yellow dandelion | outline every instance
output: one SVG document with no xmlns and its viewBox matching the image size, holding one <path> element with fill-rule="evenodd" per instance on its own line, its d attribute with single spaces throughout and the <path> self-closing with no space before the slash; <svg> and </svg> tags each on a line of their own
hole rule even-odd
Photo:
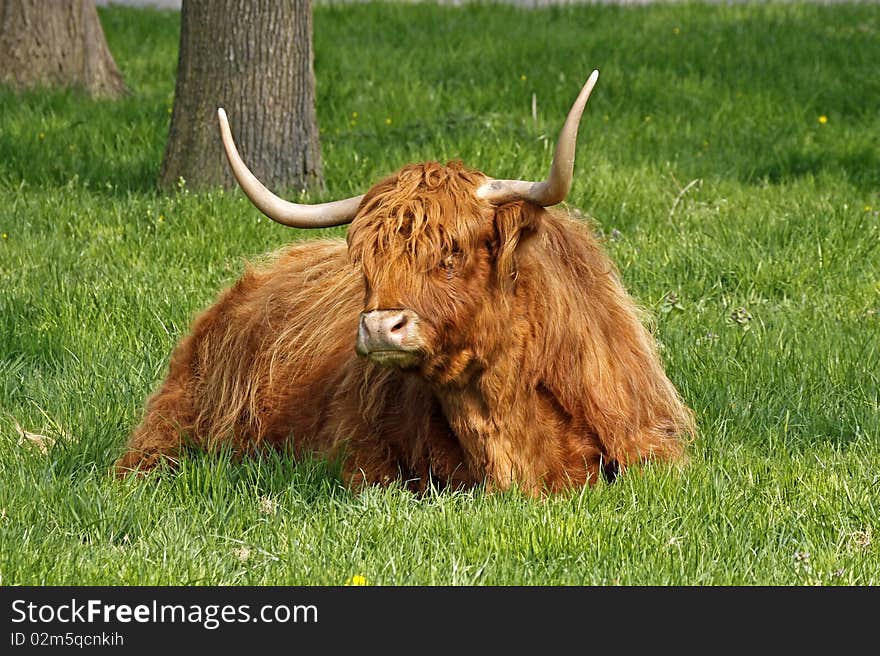
<svg viewBox="0 0 880 656">
<path fill-rule="evenodd" d="M 392 119 L 391 117 L 387 117 L 385 120 L 385 124 L 387 125 L 391 125 L 392 123 Z"/>
<path fill-rule="evenodd" d="M 45 138 L 45 133 L 41 132 L 40 132 L 38 136 L 40 140 L 44 140 Z"/>
<path fill-rule="evenodd" d="M 828 118 L 826 115 L 822 115 L 818 117 L 818 122 L 823 125 L 827 123 L 828 122 Z"/>
<path fill-rule="evenodd" d="M 364 586 L 368 585 L 367 581 L 365 577 L 361 575 L 354 575 L 347 581 L 346 585 L 353 586 Z"/>
<path fill-rule="evenodd" d="M 358 113 L 357 111 L 353 111 L 351 116 L 353 120 L 358 118 Z"/>
<path fill-rule="evenodd" d="M 160 214 L 158 218 L 158 220 L 160 223 L 165 221 L 165 216 Z"/>
<path fill-rule="evenodd" d="M 8 234 L 4 232 L 3 234 L 2 232 L 2 238 L 3 240 L 7 240 L 8 238 Z"/>
<path fill-rule="evenodd" d="M 673 28 L 673 33 L 677 35 L 680 33 L 680 28 L 676 26 L 676 27 Z"/>
<path fill-rule="evenodd" d="M 864 207 L 864 211 L 867 212 L 868 212 L 872 211 L 873 207 L 869 205 L 865 205 Z M 5 235 L 4 236 L 5 238 Z"/>
<path fill-rule="evenodd" d="M 520 79 L 521 81 L 525 81 L 527 80 L 527 76 L 525 74 L 521 74 Z"/>
</svg>

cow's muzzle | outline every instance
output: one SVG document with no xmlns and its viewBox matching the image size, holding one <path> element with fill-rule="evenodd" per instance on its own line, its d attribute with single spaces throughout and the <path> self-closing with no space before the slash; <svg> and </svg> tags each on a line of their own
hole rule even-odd
<svg viewBox="0 0 880 656">
<path fill-rule="evenodd" d="M 417 363 L 422 342 L 419 317 L 414 311 L 403 309 L 379 310 L 361 313 L 356 343 L 356 351 L 359 355 L 368 357 L 380 365 L 406 367 Z"/>
</svg>

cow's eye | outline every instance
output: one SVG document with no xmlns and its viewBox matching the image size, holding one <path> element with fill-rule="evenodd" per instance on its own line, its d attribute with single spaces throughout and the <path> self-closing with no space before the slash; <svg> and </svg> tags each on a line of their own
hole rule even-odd
<svg viewBox="0 0 880 656">
<path fill-rule="evenodd" d="M 454 251 L 454 252 L 444 257 L 440 263 L 440 269 L 445 273 L 448 280 L 452 279 L 453 276 L 460 260 L 460 251 Z"/>
</svg>

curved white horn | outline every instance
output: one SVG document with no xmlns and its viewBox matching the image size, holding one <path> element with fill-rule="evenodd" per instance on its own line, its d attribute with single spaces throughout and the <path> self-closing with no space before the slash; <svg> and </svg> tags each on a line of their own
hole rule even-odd
<svg viewBox="0 0 880 656">
<path fill-rule="evenodd" d="M 570 189 L 573 175 L 578 126 L 587 102 L 598 78 L 599 70 L 594 70 L 581 90 L 570 111 L 560 133 L 547 180 L 538 182 L 515 180 L 502 180 L 490 179 L 478 189 L 477 194 L 495 204 L 501 204 L 517 200 L 528 200 L 545 207 L 556 204 L 564 200 Z"/>
<path fill-rule="evenodd" d="M 287 226 L 301 228 L 315 228 L 335 226 L 349 223 L 354 217 L 359 207 L 363 195 L 337 201 L 311 205 L 295 204 L 278 197 L 266 188 L 253 174 L 243 162 L 234 143 L 226 114 L 222 107 L 217 110 L 223 146 L 233 174 L 244 192 L 256 207 L 269 218 Z"/>
</svg>

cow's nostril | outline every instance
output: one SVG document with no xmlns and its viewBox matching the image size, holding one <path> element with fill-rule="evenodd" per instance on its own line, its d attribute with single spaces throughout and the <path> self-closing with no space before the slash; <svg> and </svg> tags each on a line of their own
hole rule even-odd
<svg viewBox="0 0 880 656">
<path fill-rule="evenodd" d="M 391 328 L 392 333 L 400 332 L 406 325 L 408 321 L 406 315 L 402 315 L 399 319 Z"/>
</svg>

